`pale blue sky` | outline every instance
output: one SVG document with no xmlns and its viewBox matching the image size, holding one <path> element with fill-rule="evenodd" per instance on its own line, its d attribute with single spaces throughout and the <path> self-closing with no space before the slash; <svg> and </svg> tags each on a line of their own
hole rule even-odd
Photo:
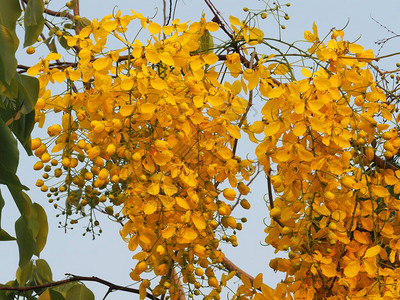
<svg viewBox="0 0 400 300">
<path fill-rule="evenodd" d="M 129 272 L 134 263 L 131 258 L 133 254 L 128 251 L 127 246 L 121 239 L 118 232 L 120 226 L 103 221 L 103 234 L 93 242 L 90 237 L 82 237 L 83 228 L 79 226 L 65 234 L 63 230 L 56 227 L 59 220 L 55 217 L 55 210 L 47 202 L 45 195 L 36 189 L 34 184 L 40 173 L 32 170 L 35 158 L 28 158 L 22 152 L 19 171 L 19 175 L 23 183 L 31 188 L 29 194 L 33 201 L 37 201 L 46 209 L 49 220 L 50 231 L 47 244 L 41 256 L 48 261 L 53 271 L 53 278 L 57 280 L 65 278 L 64 273 L 100 277 L 118 284 L 125 285 L 132 283 L 129 277 Z M 371 0 L 339 0 L 333 1 L 315 0 L 291 1 L 292 6 L 285 10 L 292 19 L 283 22 L 287 28 L 283 33 L 283 39 L 290 42 L 303 39 L 303 31 L 311 29 L 313 21 L 317 23 L 321 37 L 333 27 L 341 28 L 349 21 L 345 36 L 351 41 L 360 38 L 359 43 L 376 51 L 379 47 L 374 43 L 381 38 L 391 35 L 371 19 L 371 16 L 394 31 L 398 28 L 397 18 L 400 11 L 400 1 L 390 0 L 379 3 Z M 238 209 L 234 215 L 238 217 L 246 216 L 250 222 L 244 224 L 244 230 L 238 234 L 239 248 L 226 248 L 227 256 L 253 276 L 263 271 L 265 283 L 274 284 L 281 278 L 280 274 L 276 274 L 268 268 L 268 262 L 274 255 L 270 248 L 259 246 L 265 239 L 263 219 L 268 214 L 263 199 L 266 189 L 265 179 L 260 176 L 252 187 L 252 193 L 248 198 L 253 208 L 248 212 Z M 90 18 L 99 18 L 110 13 L 116 4 L 125 13 L 129 13 L 131 9 L 149 16 L 154 14 L 156 6 L 161 7 L 162 0 L 133 1 L 123 0 L 81 0 L 81 15 Z M 12 279 L 17 267 L 18 259 L 16 242 L 1 242 L 0 247 L 0 283 Z M 208 19 L 212 18 L 211 13 L 201 0 L 179 0 L 176 16 L 182 21 L 187 20 L 196 21 L 204 10 Z M 214 0 L 215 5 L 228 20 L 230 14 L 244 18 L 243 6 L 256 9 L 262 7 L 262 1 Z M 15 207 L 7 197 L 7 203 L 2 216 L 2 225 L 8 233 L 14 234 L 14 222 L 18 215 Z M 395 39 L 387 43 L 381 54 L 396 52 L 400 49 L 400 39 Z M 106 298 L 110 300 L 136 299 L 137 296 L 122 292 L 115 292 Z M 97 284 L 87 284 L 96 293 L 96 299 L 102 299 L 107 289 Z M 267 36 L 276 36 L 276 30 L 270 20 L 261 26 Z M 394 66 L 399 59 L 394 58 L 381 63 L 389 68 Z M 256 108 L 252 113 L 254 117 L 260 116 Z M 54 3 L 64 3 L 64 1 L 54 0 Z M 21 56 L 22 62 L 27 58 Z"/>
</svg>

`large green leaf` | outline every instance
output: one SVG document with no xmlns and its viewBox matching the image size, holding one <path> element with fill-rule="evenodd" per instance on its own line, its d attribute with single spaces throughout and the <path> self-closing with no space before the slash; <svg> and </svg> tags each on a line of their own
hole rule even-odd
<svg viewBox="0 0 400 300">
<path fill-rule="evenodd" d="M 0 229 L 0 241 L 12 241 L 17 239 L 13 237 L 7 233 L 4 229 Z"/>
<path fill-rule="evenodd" d="M 20 189 L 29 190 L 28 187 L 25 186 L 21 184 L 17 175 L 7 170 L 6 166 L 1 163 L 0 164 L 0 184 L 5 184 L 9 187 Z"/>
<path fill-rule="evenodd" d="M 3 96 L 3 107 L 0 106 L 0 116 L 3 120 L 11 129 L 22 145 L 30 156 L 32 152 L 30 148 L 31 134 L 35 121 L 35 105 L 38 97 L 39 89 L 39 83 L 37 78 L 24 75 L 16 74 L 15 80 L 18 84 L 18 95 L 13 99 Z M 4 104 L 8 103 L 8 105 Z"/>
<path fill-rule="evenodd" d="M 0 3 L 0 73 L 0 81 L 2 85 L 0 89 L 0 93 L 5 93 L 4 89 L 10 89 L 12 80 L 16 72 L 17 62 L 15 56 L 15 52 L 18 47 L 18 39 L 16 35 L 15 28 L 17 20 L 20 16 L 21 10 L 18 0 L 1 0 Z"/>
<path fill-rule="evenodd" d="M 53 287 L 52 290 L 56 291 L 63 295 L 64 299 L 65 298 L 69 290 L 76 286 L 77 285 L 81 285 L 77 282 L 69 282 L 67 283 Z"/>
<path fill-rule="evenodd" d="M 65 300 L 65 298 L 59 293 L 53 289 L 46 289 L 40 296 L 37 300 Z"/>
<path fill-rule="evenodd" d="M 33 203 L 32 207 L 36 212 L 36 221 L 38 222 L 39 228 L 36 238 L 36 247 L 34 253 L 38 257 L 41 251 L 42 251 L 46 243 L 47 239 L 48 231 L 48 227 L 47 216 L 45 210 L 39 204 L 35 203 Z"/>
<path fill-rule="evenodd" d="M 79 284 L 69 289 L 66 295 L 66 300 L 95 300 L 94 295 L 87 287 L 82 284 Z"/>
<path fill-rule="evenodd" d="M 35 106 L 38 98 L 39 92 L 39 82 L 37 78 L 32 77 L 24 75 L 19 75 L 18 78 L 19 87 L 18 94 L 18 98 L 21 103 L 19 110 L 14 117 L 13 122 L 9 125 L 13 132 L 20 142 L 25 149 L 28 155 L 32 155 L 30 144 L 31 140 L 31 133 L 34 127 L 35 121 Z"/>
<path fill-rule="evenodd" d="M 16 51 L 18 47 L 18 40 L 15 31 L 17 21 L 21 14 L 21 8 L 18 0 L 1 0 L 0 3 L 0 16 L 1 24 L 2 24 L 10 30 L 15 39 L 16 43 L 14 46 L 14 51 Z"/>
<path fill-rule="evenodd" d="M 8 291 L 0 290 L 0 299 L 3 300 L 14 300 L 15 293 Z"/>
<path fill-rule="evenodd" d="M 12 34 L 8 28 L 1 24 L 0 25 L 0 50 L 1 48 L 0 55 L 0 80 L 7 88 L 11 85 L 11 81 L 15 73 L 16 73 L 17 61 L 15 57 L 14 46 L 14 40 Z"/>
<path fill-rule="evenodd" d="M 30 261 L 21 267 L 18 267 L 16 274 L 16 278 L 20 286 L 24 286 L 27 282 L 32 280 L 32 276 L 34 268 L 33 262 L 30 259 Z"/>
<path fill-rule="evenodd" d="M 39 82 L 37 78 L 24 75 L 16 74 L 14 78 L 18 85 L 18 95 L 12 99 L 3 95 L 2 104 L 4 105 L 0 105 L 0 116 L 3 120 L 11 129 L 22 145 L 25 149 L 28 155 L 32 155 L 30 144 L 31 140 L 31 133 L 35 124 L 35 106 L 39 93 Z"/>
<path fill-rule="evenodd" d="M 36 259 L 36 277 L 39 284 L 42 284 L 52 282 L 52 272 L 50 267 L 46 261 L 42 259 L 38 259 L 37 261 Z"/>
<path fill-rule="evenodd" d="M 15 174 L 18 166 L 19 157 L 19 153 L 16 140 L 11 131 L 1 118 L 0 121 L 0 139 L 1 143 L 0 152 L 0 173 L 7 171 Z M 0 183 L 4 183 L 1 180 Z"/>
<path fill-rule="evenodd" d="M 22 216 L 15 222 L 15 228 L 19 253 L 19 266 L 22 267 L 30 261 L 34 253 L 36 245 L 35 240 L 30 227 L 28 220 Z"/>
<path fill-rule="evenodd" d="M 1 216 L 2 210 L 5 204 L 4 197 L 3 199 L 2 195 L 0 190 L 0 230 L 1 228 Z"/>
<path fill-rule="evenodd" d="M 45 20 L 43 16 L 44 9 L 43 0 L 30 0 L 27 5 L 24 16 L 25 34 L 24 47 L 34 44 L 42 31 L 44 26 Z"/>
<path fill-rule="evenodd" d="M 8 188 L 19 210 L 21 215 L 28 219 L 31 218 L 32 212 L 32 204 L 31 200 L 27 194 L 20 189 L 8 186 Z"/>
<path fill-rule="evenodd" d="M 213 52 L 214 42 L 213 43 L 213 38 L 209 31 L 207 29 L 202 36 L 201 36 L 199 41 L 200 43 L 198 51 L 198 53 L 204 54 L 208 54 Z"/>
</svg>

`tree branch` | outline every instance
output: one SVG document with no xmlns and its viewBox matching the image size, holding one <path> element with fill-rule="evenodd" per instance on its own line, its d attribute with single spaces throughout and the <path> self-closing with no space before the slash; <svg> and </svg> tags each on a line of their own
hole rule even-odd
<svg viewBox="0 0 400 300">
<path fill-rule="evenodd" d="M 171 274 L 171 278 L 176 286 L 177 286 L 179 295 L 178 296 L 177 300 L 186 300 L 185 293 L 181 280 L 180 280 L 178 275 L 176 272 L 174 267 L 172 267 Z"/>
<path fill-rule="evenodd" d="M 117 285 L 105 280 L 94 276 L 90 277 L 84 276 L 80 276 L 67 273 L 66 276 L 70 276 L 72 277 L 64 280 L 62 280 L 48 283 L 40 285 L 32 286 L 18 287 L 0 286 L 0 290 L 13 291 L 24 292 L 39 289 L 52 287 L 62 285 L 70 282 L 83 281 L 90 281 L 99 283 L 108 286 L 110 290 L 116 290 L 128 292 L 136 294 L 140 294 L 138 289 Z M 146 293 L 146 297 L 152 300 L 160 300 L 149 293 Z"/>
<path fill-rule="evenodd" d="M 73 10 L 74 16 L 80 15 L 80 7 L 79 0 L 76 0 L 76 4 Z"/>
<path fill-rule="evenodd" d="M 240 278 L 242 275 L 250 280 L 251 283 L 253 283 L 254 279 L 254 277 L 250 275 L 236 265 L 225 256 L 224 257 L 222 263 L 222 264 L 227 270 L 231 272 L 234 271 L 236 272 L 236 276 Z"/>
</svg>

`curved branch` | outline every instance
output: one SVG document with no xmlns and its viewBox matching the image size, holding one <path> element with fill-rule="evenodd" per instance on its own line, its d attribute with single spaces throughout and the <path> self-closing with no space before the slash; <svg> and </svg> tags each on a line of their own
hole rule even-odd
<svg viewBox="0 0 400 300">
<path fill-rule="evenodd" d="M 64 280 L 62 280 L 34 286 L 16 287 L 0 286 L 0 290 L 13 291 L 24 292 L 39 289 L 52 287 L 62 285 L 70 282 L 83 281 L 90 281 L 99 283 L 108 286 L 110 290 L 116 290 L 128 292 L 136 294 L 140 294 L 138 289 L 117 285 L 105 280 L 94 276 L 90 277 L 84 276 L 80 276 L 67 273 L 66 276 L 70 276 L 72 277 Z M 149 293 L 146 293 L 146 297 L 152 300 L 159 300 L 158 298 Z"/>
<path fill-rule="evenodd" d="M 235 275 L 240 278 L 242 275 L 250 280 L 251 283 L 253 283 L 254 279 L 254 277 L 250 275 L 236 265 L 225 256 L 224 257 L 222 263 L 222 264 L 229 272 L 235 271 L 236 273 Z"/>
</svg>

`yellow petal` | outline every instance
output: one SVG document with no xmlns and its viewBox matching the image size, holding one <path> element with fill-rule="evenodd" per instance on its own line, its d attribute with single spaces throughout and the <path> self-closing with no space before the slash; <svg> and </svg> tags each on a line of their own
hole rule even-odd
<svg viewBox="0 0 400 300">
<path fill-rule="evenodd" d="M 381 247 L 378 245 L 377 245 L 373 247 L 368 249 L 365 253 L 364 256 L 364 258 L 367 258 L 375 256 L 381 251 Z"/>
<path fill-rule="evenodd" d="M 161 26 L 159 24 L 152 22 L 150 22 L 149 27 L 149 29 L 150 33 L 155 34 L 153 35 L 158 34 L 159 34 L 161 30 Z"/>
<path fill-rule="evenodd" d="M 151 103 L 145 103 L 140 106 L 141 113 L 147 113 L 151 114 L 154 113 L 155 110 L 157 106 Z"/>
<path fill-rule="evenodd" d="M 214 32 L 218 30 L 219 29 L 219 25 L 217 23 L 213 22 L 208 22 L 206 25 L 206 29 L 210 31 L 210 32 Z"/>
<path fill-rule="evenodd" d="M 145 214 L 148 215 L 152 214 L 157 211 L 157 206 L 158 208 L 157 202 L 154 200 L 150 200 L 145 206 L 143 211 L 144 211 Z"/>
<path fill-rule="evenodd" d="M 154 195 L 158 195 L 160 190 L 160 187 L 158 183 L 153 183 L 151 184 L 150 184 L 147 190 L 149 194 Z"/>
<path fill-rule="evenodd" d="M 202 230 L 204 230 L 206 227 L 206 223 L 203 216 L 197 213 L 192 216 L 192 220 L 197 229 Z"/>
<path fill-rule="evenodd" d="M 63 82 L 66 76 L 66 74 L 64 72 L 60 71 L 61 72 L 56 72 L 52 74 L 52 78 L 59 83 Z"/>
<path fill-rule="evenodd" d="M 358 274 L 360 270 L 360 262 L 357 260 L 350 262 L 344 269 L 344 275 L 347 277 L 352 278 L 358 275 Z"/>
<path fill-rule="evenodd" d="M 133 106 L 131 105 L 123 105 L 120 107 L 120 111 L 119 111 L 122 116 L 125 117 L 132 115 L 133 111 Z"/>
<path fill-rule="evenodd" d="M 303 68 L 302 68 L 301 72 L 306 78 L 310 78 L 312 77 L 312 73 L 309 69 Z"/>
</svg>

